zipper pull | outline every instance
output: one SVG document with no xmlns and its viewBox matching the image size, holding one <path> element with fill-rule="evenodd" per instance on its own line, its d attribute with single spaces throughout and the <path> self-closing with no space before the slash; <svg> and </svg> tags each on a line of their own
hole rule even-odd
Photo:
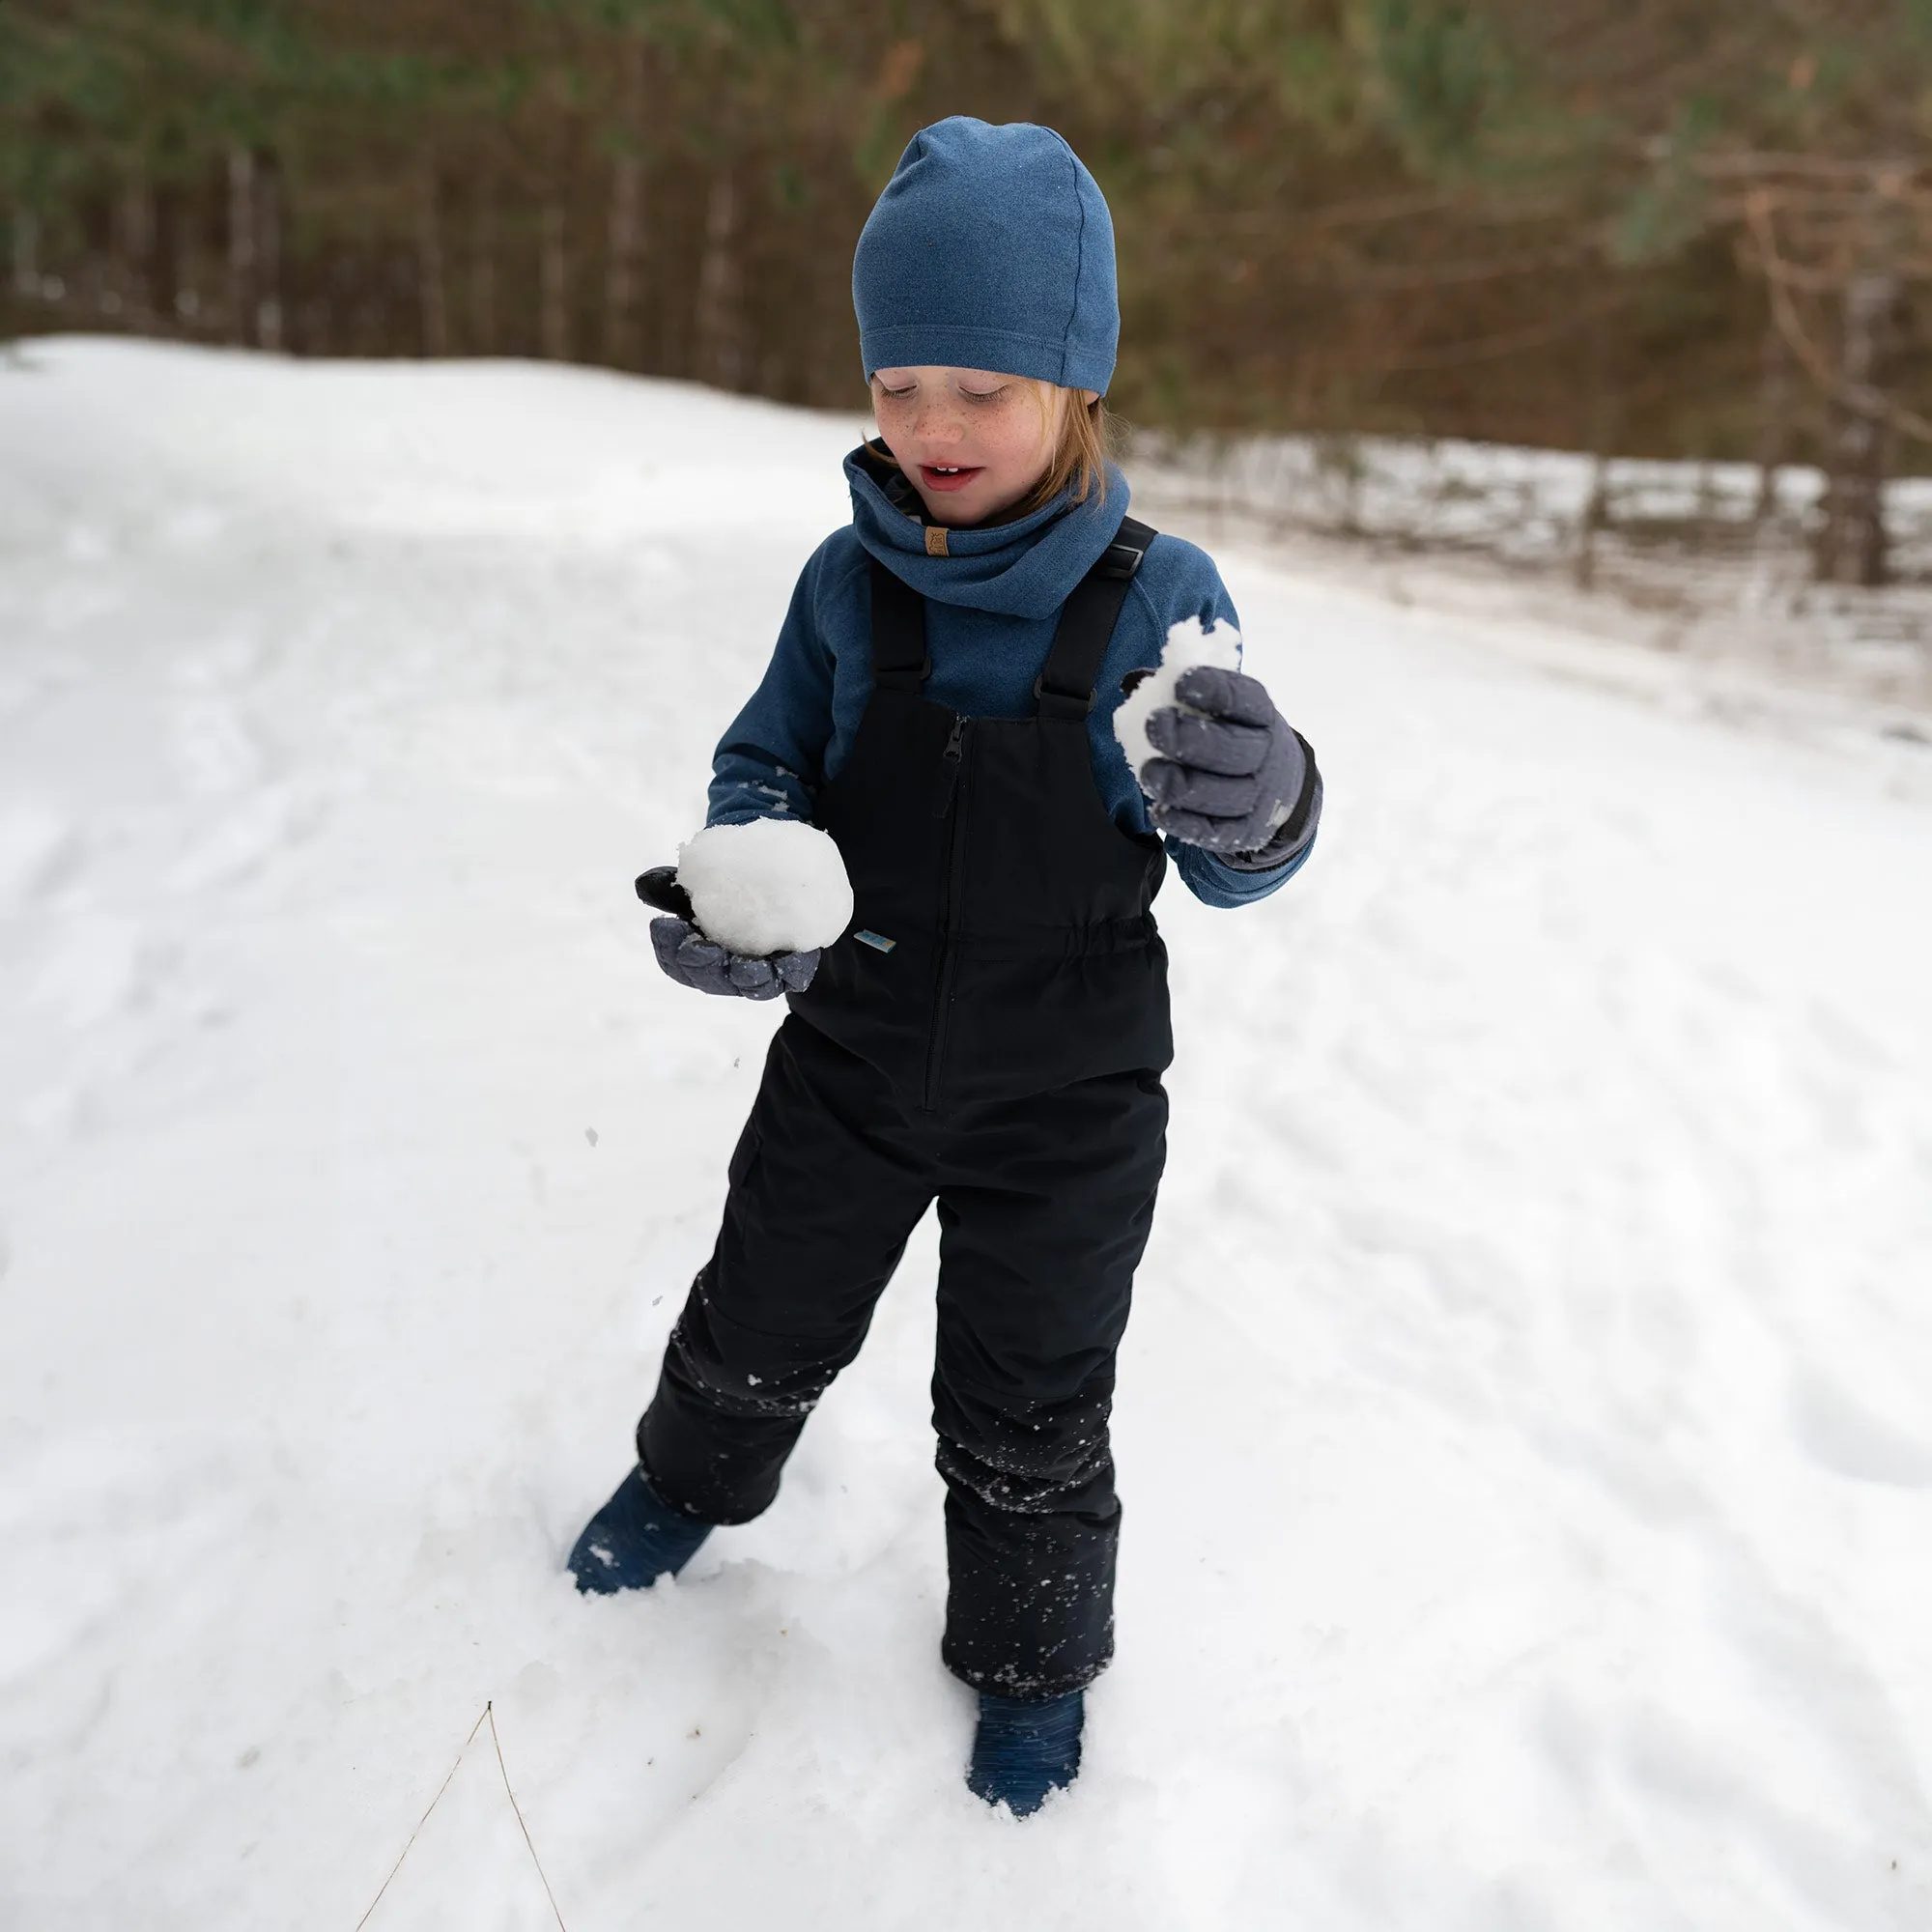
<svg viewBox="0 0 1932 1932">
<path fill-rule="evenodd" d="M 963 738 L 966 723 L 965 719 L 955 716 L 942 756 L 939 784 L 935 804 L 934 816 L 943 818 L 950 809 L 963 763 Z"/>
</svg>

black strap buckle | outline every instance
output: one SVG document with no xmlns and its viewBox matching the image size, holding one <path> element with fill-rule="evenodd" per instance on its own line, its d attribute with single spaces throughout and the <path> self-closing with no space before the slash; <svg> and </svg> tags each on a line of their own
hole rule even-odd
<svg viewBox="0 0 1932 1932">
<path fill-rule="evenodd" d="M 1137 572 L 1144 558 L 1145 551 L 1131 544 L 1117 541 L 1104 552 L 1094 567 L 1094 574 L 1112 579 L 1130 580 Z"/>
<path fill-rule="evenodd" d="M 1037 704 L 1051 700 L 1061 704 L 1079 707 L 1081 716 L 1092 714 L 1096 701 L 1096 692 L 1091 690 L 1085 693 L 1069 692 L 1049 689 L 1045 684 L 1045 675 L 1043 671 L 1036 678 L 1033 693 Z"/>
<path fill-rule="evenodd" d="M 932 668 L 931 660 L 928 655 L 916 669 L 909 665 L 890 666 L 874 670 L 874 684 L 884 688 L 904 691 L 917 691 L 930 679 Z"/>
</svg>

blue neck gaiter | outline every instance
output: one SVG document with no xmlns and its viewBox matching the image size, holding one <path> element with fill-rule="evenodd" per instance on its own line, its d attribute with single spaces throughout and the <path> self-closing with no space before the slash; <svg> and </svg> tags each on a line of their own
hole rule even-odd
<svg viewBox="0 0 1932 1932">
<path fill-rule="evenodd" d="M 997 614 L 1037 619 L 1054 613 L 1112 542 L 1130 502 L 1126 479 L 1114 465 L 1107 466 L 1105 494 L 1093 490 L 1084 502 L 1074 502 L 1069 489 L 1021 519 L 985 527 L 945 530 L 946 554 L 931 554 L 920 499 L 909 481 L 864 447 L 845 458 L 844 469 L 852 497 L 854 528 L 864 548 L 923 597 Z"/>
</svg>

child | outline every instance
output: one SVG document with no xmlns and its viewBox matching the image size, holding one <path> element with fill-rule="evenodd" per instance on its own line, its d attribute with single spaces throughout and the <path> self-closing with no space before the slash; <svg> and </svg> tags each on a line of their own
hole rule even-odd
<svg viewBox="0 0 1932 1932">
<path fill-rule="evenodd" d="M 855 516 L 807 562 L 765 678 L 718 749 L 708 822 L 793 815 L 832 835 L 856 894 L 853 928 L 825 952 L 760 960 L 730 955 L 676 917 L 654 922 L 658 956 L 671 978 L 715 993 L 790 999 L 730 1171 L 722 1233 L 671 1335 L 656 1395 L 638 1428 L 639 1465 L 583 1532 L 570 1560 L 582 1590 L 643 1587 L 686 1563 L 714 1525 L 747 1522 L 769 1505 L 808 1414 L 856 1351 L 911 1231 L 936 1198 L 942 1238 L 934 1406 L 951 1573 L 943 1662 L 980 1695 L 969 1787 L 1024 1816 L 1078 1772 L 1084 1689 L 1109 1662 L 1119 1515 L 1107 1433 L 1117 1353 L 1163 1166 L 1170 1035 L 1164 952 L 1149 911 L 1169 853 L 1197 897 L 1229 908 L 1266 896 L 1307 858 L 1321 802 L 1314 758 L 1255 680 L 1223 668 L 1192 668 L 1146 728 L 1158 755 L 1133 773 L 1111 727 L 1123 689 L 1157 664 L 1171 624 L 1235 618 L 1213 563 L 1195 547 L 1124 519 L 1127 486 L 1104 457 L 1102 404 L 1119 338 L 1112 222 L 1096 183 L 1056 133 L 953 117 L 915 136 L 863 232 L 853 271 L 861 345 L 880 435 L 845 460 Z"/>
</svg>

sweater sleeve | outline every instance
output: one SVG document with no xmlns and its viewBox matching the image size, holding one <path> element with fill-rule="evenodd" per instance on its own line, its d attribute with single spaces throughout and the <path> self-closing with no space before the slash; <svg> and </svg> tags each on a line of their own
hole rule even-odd
<svg viewBox="0 0 1932 1932">
<path fill-rule="evenodd" d="M 1201 847 L 1183 845 L 1171 838 L 1164 840 L 1179 874 L 1195 896 L 1211 907 L 1230 909 L 1269 896 L 1298 871 L 1313 850 L 1316 836 L 1312 829 L 1296 848 L 1275 866 L 1260 870 L 1236 868 Z"/>
<path fill-rule="evenodd" d="M 820 547 L 802 571 L 763 679 L 718 744 L 708 794 L 707 824 L 741 823 L 759 817 L 811 818 L 816 792 L 824 781 L 826 753 L 833 733 L 834 657 L 817 624 L 816 604 L 827 547 Z"/>
<path fill-rule="evenodd" d="M 1245 865 L 1232 864 L 1200 847 L 1167 838 L 1163 841 L 1181 880 L 1200 901 L 1216 908 L 1230 909 L 1258 901 L 1278 890 L 1302 867 L 1312 850 L 1321 804 L 1320 776 L 1310 756 L 1302 781 L 1309 795 L 1295 802 L 1289 823 L 1296 826 L 1294 841 L 1277 852 L 1271 849 Z M 1156 540 L 1168 549 L 1157 596 L 1150 585 L 1161 643 L 1170 625 L 1196 616 L 1205 628 L 1222 620 L 1239 630 L 1238 612 L 1210 557 L 1196 548 L 1170 538 Z M 1135 802 L 1143 815 L 1147 805 L 1134 781 Z"/>
</svg>

